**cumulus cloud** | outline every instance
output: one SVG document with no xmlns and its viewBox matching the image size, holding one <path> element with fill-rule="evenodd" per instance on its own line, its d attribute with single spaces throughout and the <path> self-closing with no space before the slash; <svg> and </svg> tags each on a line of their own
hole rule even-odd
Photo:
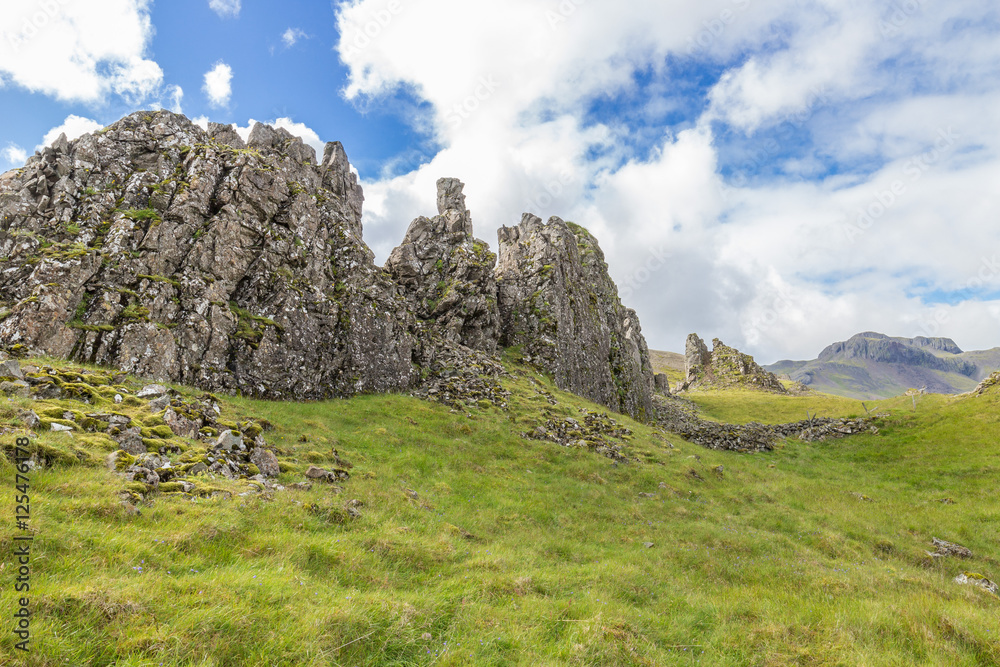
<svg viewBox="0 0 1000 667">
<path fill-rule="evenodd" d="M 27 153 L 23 148 L 11 142 L 3 151 L 2 154 L 7 163 L 11 165 L 21 165 L 27 160 Z"/>
<path fill-rule="evenodd" d="M 1000 304 L 989 299 L 1000 287 L 1000 264 L 990 273 L 993 252 L 1000 256 L 1000 233 L 989 217 L 1000 205 L 1000 130 L 987 120 L 1000 101 L 1000 86 L 992 73 L 1000 66 L 1000 43 L 994 22 L 980 20 L 992 7 L 984 0 L 896 5 L 839 0 L 805 3 L 792 0 L 718 0 L 678 3 L 632 0 L 624 6 L 581 2 L 547 3 L 513 0 L 492 8 L 451 0 L 416 0 L 412 3 L 354 0 L 338 9 L 339 54 L 349 71 L 346 99 L 386 105 L 400 89 L 420 99 L 431 109 L 417 127 L 441 150 L 403 154 L 366 182 L 365 237 L 382 260 L 399 241 L 413 216 L 434 212 L 434 181 L 442 175 L 462 177 L 478 235 L 493 242 L 493 229 L 516 223 L 522 211 L 574 219 L 597 234 L 626 302 L 637 308 L 651 346 L 679 350 L 690 330 L 747 348 L 766 362 L 783 357 L 814 357 L 826 344 L 869 328 L 902 335 L 951 335 L 966 348 L 995 346 Z M 642 88 L 637 72 L 656 84 L 646 110 L 672 107 L 671 90 L 685 81 L 682 69 L 704 63 L 722 71 L 689 118 L 675 127 L 645 126 L 620 114 L 592 115 L 593 103 L 626 98 Z M 639 131 L 661 138 L 639 153 L 628 146 Z M 956 136 L 949 146 L 940 146 L 950 127 Z M 748 182 L 732 177 L 741 170 L 753 177 Z M 735 153 L 733 135 L 744 137 Z"/>
<path fill-rule="evenodd" d="M 204 75 L 204 81 L 203 90 L 208 98 L 210 105 L 216 108 L 227 107 L 231 98 L 232 90 L 231 84 L 233 76 L 233 71 L 230 66 L 220 61 L 214 65 L 214 67 Z"/>
<path fill-rule="evenodd" d="M 121 94 L 130 104 L 138 104 L 160 88 L 164 74 L 157 63 L 145 56 L 153 33 L 147 0 L 105 0 L 98 12 L 88 3 L 52 0 L 39 3 L 7 3 L 0 17 L 0 74 L 14 84 L 33 92 L 42 93 L 67 102 L 99 103 L 109 93 Z"/>
<path fill-rule="evenodd" d="M 289 27 L 282 35 L 282 40 L 286 48 L 292 48 L 299 40 L 308 38 L 308 35 L 302 29 Z"/>
<path fill-rule="evenodd" d="M 182 104 L 184 93 L 182 87 L 178 85 L 172 87 L 169 93 L 170 105 L 168 108 L 175 113 L 179 114 L 183 113 Z"/>
<path fill-rule="evenodd" d="M 209 0 L 209 7 L 222 18 L 229 18 L 238 17 L 241 10 L 241 0 Z"/>
</svg>

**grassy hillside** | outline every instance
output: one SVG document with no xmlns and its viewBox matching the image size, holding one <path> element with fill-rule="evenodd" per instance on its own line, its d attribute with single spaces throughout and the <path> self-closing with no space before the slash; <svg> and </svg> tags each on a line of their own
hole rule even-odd
<svg viewBox="0 0 1000 667">
<path fill-rule="evenodd" d="M 511 363 L 509 412 L 486 406 L 460 410 L 403 396 L 372 396 L 320 403 L 273 403 L 221 397 L 222 419 L 266 418 L 276 429 L 264 434 L 282 462 L 281 485 L 301 482 L 308 465 L 331 466 L 336 452 L 355 465 L 341 493 L 319 482 L 310 490 L 262 492 L 247 480 L 200 479 L 198 494 L 157 493 L 132 514 L 118 499 L 126 483 L 100 463 L 114 445 L 104 436 L 42 432 L 36 441 L 57 463 L 32 475 L 32 653 L 15 656 L 13 634 L 0 633 L 0 664 L 55 665 L 791 665 L 986 665 L 1000 662 L 999 598 L 951 580 L 965 570 L 1000 580 L 995 493 L 1000 457 L 1000 394 L 961 398 L 927 396 L 893 403 L 879 434 L 826 442 L 787 441 L 772 453 L 752 456 L 709 451 L 615 415 L 631 432 L 620 443 L 633 462 L 619 465 L 593 451 L 522 438 L 544 419 L 578 418 L 599 407 L 557 390 L 547 378 Z M 827 396 L 788 397 L 742 393 L 691 395 L 710 417 L 726 420 L 797 421 L 809 410 L 828 417 L 862 413 L 859 402 Z M 28 406 L 58 422 L 57 410 L 120 410 L 155 425 L 157 417 L 129 395 L 120 407 L 109 401 L 116 387 L 135 390 L 140 382 L 110 378 L 114 385 L 87 394 L 92 403 L 0 398 L 0 446 L 9 447 L 20 428 L 18 411 Z M 13 609 L 14 467 L 0 460 L 0 481 L 9 490 L 0 506 L 3 610 Z M 932 536 L 961 543 L 976 554 L 972 561 L 927 558 Z M 344 510 L 350 500 L 361 501 L 359 519 Z M 187 397 L 203 392 L 178 386 Z M 190 454 L 197 444 L 179 441 Z"/>
<path fill-rule="evenodd" d="M 668 376 L 672 385 L 685 380 L 685 360 L 684 355 L 678 353 L 652 350 L 649 353 L 651 365 L 655 373 L 662 373 Z"/>
</svg>

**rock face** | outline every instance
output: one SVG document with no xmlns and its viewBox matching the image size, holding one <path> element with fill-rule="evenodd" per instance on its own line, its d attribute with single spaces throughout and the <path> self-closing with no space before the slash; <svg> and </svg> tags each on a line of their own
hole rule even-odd
<svg viewBox="0 0 1000 667">
<path fill-rule="evenodd" d="M 211 135 L 178 114 L 137 112 L 103 130 L 70 143 L 62 141 L 0 178 L 0 256 L 9 258 L 0 271 L 0 311 L 9 312 L 0 324 L 0 342 L 23 345 L 48 354 L 112 366 L 141 375 L 255 396 L 314 398 L 407 388 L 413 383 L 411 316 L 395 285 L 374 264 L 372 254 L 361 238 L 361 193 L 340 143 L 328 144 L 323 159 L 288 132 L 257 124 L 246 147 L 229 127 L 214 125 Z"/>
<path fill-rule="evenodd" d="M 362 192 L 340 143 L 328 143 L 322 157 L 284 130 L 257 124 L 245 143 L 230 126 L 209 124 L 207 132 L 179 114 L 141 111 L 70 143 L 63 137 L 28 160 L 25 167 L 0 175 L 0 275 L 0 348 L 96 363 L 155 379 L 258 397 L 311 399 L 423 388 L 425 395 L 452 391 L 445 381 L 464 371 L 462 386 L 479 386 L 478 378 L 495 366 L 498 346 L 521 345 L 532 361 L 554 374 L 558 386 L 641 419 L 650 419 L 653 375 L 636 313 L 622 306 L 597 242 L 586 230 L 554 218 L 546 224 L 529 214 L 518 227 L 500 230 L 499 267 L 487 244 L 474 236 L 461 182 L 451 178 L 438 181 L 438 216 L 416 218 L 382 270 L 362 239 Z M 502 388 L 493 379 L 479 397 L 503 403 Z M 187 433 L 191 426 L 177 418 L 171 426 Z"/>
<path fill-rule="evenodd" d="M 755 362 L 752 356 L 741 353 L 737 349 L 727 346 L 718 339 L 713 339 L 713 348 L 710 354 L 702 339 L 695 334 L 690 334 L 687 340 L 686 349 L 686 366 L 687 374 L 686 387 L 700 386 L 718 388 L 745 388 L 783 394 L 789 393 L 775 375 L 765 370 Z"/>
<path fill-rule="evenodd" d="M 652 413 L 653 374 L 646 345 L 635 312 L 622 306 L 615 286 L 608 274 L 603 254 L 594 238 L 583 228 L 554 217 L 547 222 L 526 213 L 519 226 L 499 229 L 499 258 L 497 276 L 502 327 L 501 344 L 506 347 L 519 345 L 527 358 L 553 373 L 558 386 L 637 418 L 648 419 Z"/>
<path fill-rule="evenodd" d="M 685 373 L 688 383 L 696 380 L 699 375 L 703 373 L 705 369 L 711 365 L 711 354 L 704 342 L 697 334 L 691 333 L 686 340 L 685 353 Z"/>
<path fill-rule="evenodd" d="M 400 287 L 418 319 L 427 321 L 447 340 L 487 352 L 495 352 L 499 338 L 499 312 L 496 300 L 496 283 L 493 270 L 496 260 L 487 243 L 473 237 L 471 214 L 466 208 L 462 182 L 448 178 L 437 181 L 439 215 L 431 219 L 419 217 L 412 222 L 401 245 L 392 252 L 385 266 Z"/>
</svg>

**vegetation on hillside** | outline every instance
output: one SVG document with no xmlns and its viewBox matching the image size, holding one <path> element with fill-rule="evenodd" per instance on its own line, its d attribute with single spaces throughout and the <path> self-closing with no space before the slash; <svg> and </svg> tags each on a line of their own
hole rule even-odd
<svg viewBox="0 0 1000 667">
<path fill-rule="evenodd" d="M 509 411 L 477 404 L 459 409 L 395 394 L 313 403 L 283 403 L 219 397 L 223 420 L 267 419 L 276 429 L 265 434 L 281 463 L 280 485 L 298 483 L 309 465 L 332 466 L 338 455 L 354 464 L 340 494 L 331 485 L 263 492 L 249 480 L 201 479 L 228 494 L 154 493 L 133 513 L 118 497 L 127 484 L 101 462 L 115 444 L 97 434 L 40 432 L 32 445 L 53 453 L 54 466 L 31 473 L 33 638 L 29 657 L 14 653 L 14 634 L 0 633 L 0 664 L 57 665 L 663 665 L 983 665 L 1000 663 L 999 598 L 952 580 L 963 571 L 1000 579 L 995 491 L 1000 458 L 1000 393 L 954 399 L 929 395 L 885 404 L 879 433 L 826 442 L 785 441 L 772 453 L 751 455 L 709 451 L 622 416 L 612 416 L 631 432 L 618 443 L 631 463 L 619 464 L 590 450 L 521 437 L 547 419 L 583 419 L 581 410 L 606 411 L 554 387 L 550 379 L 518 364 L 508 364 Z M 732 421 L 783 421 L 864 413 L 859 402 L 821 395 L 781 396 L 744 392 L 690 394 L 710 418 Z M 130 395 L 117 407 L 109 389 L 135 391 L 142 382 L 107 375 L 109 386 L 80 394 L 91 402 L 0 397 L 0 443 L 6 450 L 23 430 L 17 414 L 28 407 L 57 420 L 57 410 L 119 410 L 155 422 Z M 0 504 L 1 607 L 13 610 L 13 501 Z M 972 560 L 930 558 L 932 536 L 971 548 Z M 1 460 L 0 483 L 13 491 L 14 466 Z M 200 396 L 200 390 L 176 386 L 184 397 Z M 360 519 L 343 511 L 348 505 L 359 508 Z"/>
</svg>

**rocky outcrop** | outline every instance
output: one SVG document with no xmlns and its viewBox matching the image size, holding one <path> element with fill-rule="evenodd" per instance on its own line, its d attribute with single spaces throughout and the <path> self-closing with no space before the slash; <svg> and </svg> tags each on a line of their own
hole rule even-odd
<svg viewBox="0 0 1000 667">
<path fill-rule="evenodd" d="M 44 354 L 104 365 L 151 378 L 257 397 L 311 399 L 400 390 L 445 397 L 453 405 L 486 400 L 501 407 L 505 402 L 496 355 L 500 345 L 521 345 L 529 359 L 554 374 L 558 386 L 644 420 L 650 415 L 653 374 L 636 313 L 622 306 L 596 240 L 583 229 L 554 217 L 547 225 L 530 215 L 517 228 L 500 230 L 500 264 L 485 242 L 475 239 L 461 181 L 443 178 L 438 184 L 438 216 L 417 218 L 382 270 L 362 239 L 362 192 L 340 143 L 328 143 L 322 156 L 284 130 L 257 123 L 245 143 L 231 126 L 210 123 L 206 132 L 181 115 L 160 111 L 135 113 L 108 127 L 69 143 L 64 137 L 28 160 L 25 167 L 0 176 L 0 346 L 18 354 Z M 193 428 L 180 414 L 169 417 L 185 433 Z"/>
<path fill-rule="evenodd" d="M 704 373 L 705 369 L 711 365 L 711 354 L 704 342 L 697 334 L 692 333 L 687 337 L 685 348 L 685 374 L 687 382 L 693 382 Z"/>
<path fill-rule="evenodd" d="M 553 373 L 558 386 L 637 418 L 649 419 L 652 407 L 653 375 L 646 346 L 635 312 L 622 306 L 615 286 L 608 274 L 603 254 L 593 236 L 583 228 L 554 217 L 547 222 L 526 213 L 519 226 L 499 229 L 499 257 L 497 279 L 502 327 L 501 342 L 503 346 L 520 346 L 525 358 Z"/>
<path fill-rule="evenodd" d="M 718 339 L 713 339 L 713 348 L 710 353 L 702 340 L 695 334 L 690 334 L 687 340 L 686 349 L 686 369 L 687 377 L 684 388 L 700 387 L 721 389 L 732 388 L 741 388 L 757 390 L 786 395 L 788 392 L 777 377 L 764 369 L 755 362 L 752 356 L 741 353 L 737 349 L 727 346 Z"/>
<path fill-rule="evenodd" d="M 71 143 L 61 141 L 28 160 L 25 168 L 3 174 L 0 186 L 0 255 L 8 259 L 0 268 L 0 309 L 8 313 L 0 325 L 0 340 L 52 355 L 107 365 L 146 376 L 257 396 L 311 398 L 407 388 L 413 384 L 411 315 L 396 286 L 374 265 L 373 255 L 361 239 L 361 192 L 340 144 L 328 144 L 323 159 L 288 132 L 257 124 L 244 147 L 229 127 L 213 125 L 209 134 L 180 115 L 137 112 L 109 127 Z"/>
<path fill-rule="evenodd" d="M 466 208 L 462 182 L 447 178 L 438 180 L 438 215 L 433 218 L 419 217 L 412 222 L 401 245 L 392 252 L 385 267 L 401 288 L 417 318 L 430 322 L 446 339 L 484 352 L 495 352 L 499 338 L 499 312 L 497 304 L 494 270 L 496 255 L 491 252 L 487 243 L 473 237 L 471 214 Z"/>
</svg>

